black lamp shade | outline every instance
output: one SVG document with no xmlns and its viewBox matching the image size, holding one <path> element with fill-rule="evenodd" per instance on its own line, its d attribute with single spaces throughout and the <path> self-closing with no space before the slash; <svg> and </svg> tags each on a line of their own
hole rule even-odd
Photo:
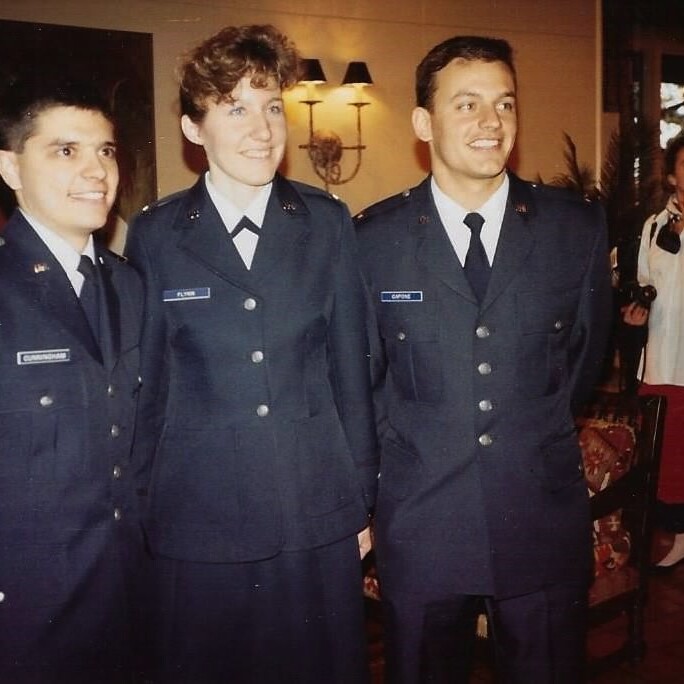
<svg viewBox="0 0 684 684">
<path fill-rule="evenodd" d="M 300 76 L 299 83 L 306 83 L 321 84 L 327 81 L 321 65 L 319 59 L 300 59 Z"/>
<path fill-rule="evenodd" d="M 341 85 L 372 85 L 373 82 L 366 63 L 362 61 L 353 61 L 348 64 L 348 66 Z"/>
</svg>

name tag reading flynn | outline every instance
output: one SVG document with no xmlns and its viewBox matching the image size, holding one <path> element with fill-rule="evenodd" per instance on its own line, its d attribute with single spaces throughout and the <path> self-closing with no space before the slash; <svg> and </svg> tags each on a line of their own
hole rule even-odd
<svg viewBox="0 0 684 684">
<path fill-rule="evenodd" d="M 381 291 L 381 302 L 423 302 L 423 291 Z"/>
<path fill-rule="evenodd" d="M 166 302 L 182 301 L 187 300 L 195 300 L 210 299 L 211 295 L 210 287 L 200 287 L 196 288 L 190 288 L 170 290 L 163 290 L 163 301 Z"/>
<path fill-rule="evenodd" d="M 71 362 L 70 349 L 50 349 L 46 350 L 41 350 L 23 351 L 17 352 L 17 365 L 32 365 Z"/>
</svg>

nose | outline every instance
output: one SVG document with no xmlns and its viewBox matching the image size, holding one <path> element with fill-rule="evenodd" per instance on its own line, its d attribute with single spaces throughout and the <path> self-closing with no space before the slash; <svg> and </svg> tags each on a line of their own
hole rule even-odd
<svg viewBox="0 0 684 684">
<path fill-rule="evenodd" d="M 271 125 L 265 113 L 257 113 L 254 118 L 251 133 L 252 138 L 259 141 L 268 141 L 271 139 L 272 135 Z"/>
<path fill-rule="evenodd" d="M 488 105 L 483 107 L 481 111 L 482 115 L 480 121 L 480 126 L 489 129 L 495 129 L 500 128 L 502 124 L 500 115 L 495 105 Z"/>
<path fill-rule="evenodd" d="M 103 179 L 107 176 L 108 170 L 106 164 L 97 151 L 94 151 L 87 154 L 84 159 L 84 163 L 82 173 L 84 176 L 90 178 Z"/>
</svg>

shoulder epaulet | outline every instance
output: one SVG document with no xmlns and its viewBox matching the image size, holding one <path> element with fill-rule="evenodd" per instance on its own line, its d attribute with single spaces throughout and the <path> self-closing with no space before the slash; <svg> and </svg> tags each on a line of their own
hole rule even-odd
<svg viewBox="0 0 684 684">
<path fill-rule="evenodd" d="M 402 192 L 384 199 L 368 207 L 354 216 L 354 221 L 358 223 L 383 213 L 405 205 L 408 201 L 411 195 L 412 189 L 407 189 Z"/>
<path fill-rule="evenodd" d="M 334 201 L 338 203 L 342 203 L 342 200 L 335 194 L 321 188 L 297 181 L 287 179 L 289 182 L 302 196 L 311 196 L 320 197 Z"/>
<path fill-rule="evenodd" d="M 141 210 L 141 214 L 149 214 L 155 210 L 171 203 L 181 198 L 187 194 L 187 189 L 181 190 L 166 196 L 156 201 L 146 205 Z"/>
<path fill-rule="evenodd" d="M 531 183 L 533 190 L 553 197 L 559 199 L 589 204 L 598 201 L 594 198 L 582 193 L 575 188 L 561 186 L 557 186 L 539 183 Z"/>
</svg>

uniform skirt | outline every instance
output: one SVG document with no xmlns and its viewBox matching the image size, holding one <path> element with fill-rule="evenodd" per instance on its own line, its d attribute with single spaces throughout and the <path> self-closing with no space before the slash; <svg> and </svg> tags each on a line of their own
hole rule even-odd
<svg viewBox="0 0 684 684">
<path fill-rule="evenodd" d="M 339 542 L 311 550 L 281 553 L 271 559 L 240 563 L 207 563 L 158 558 L 152 561 L 150 581 L 150 669 L 152 681 L 167 684 L 171 682 L 238 684 L 362 684 L 369 679 L 364 620 L 361 565 L 355 535 Z"/>
</svg>

